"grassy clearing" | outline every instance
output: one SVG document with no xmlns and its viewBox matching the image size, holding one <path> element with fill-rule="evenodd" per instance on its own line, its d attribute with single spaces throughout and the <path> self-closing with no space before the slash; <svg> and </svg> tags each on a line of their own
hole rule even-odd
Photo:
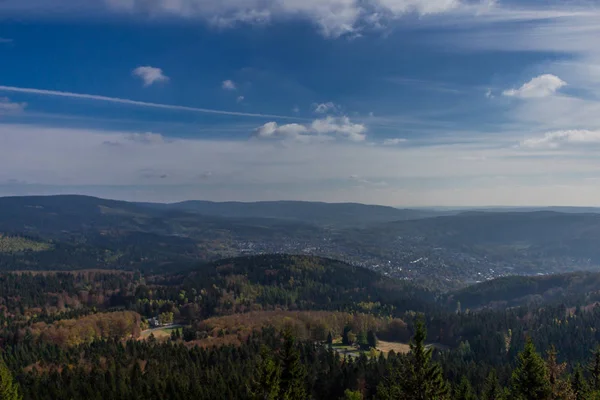
<svg viewBox="0 0 600 400">
<path fill-rule="evenodd" d="M 177 329 L 182 329 L 182 328 L 178 326 L 176 327 L 167 327 L 160 329 L 146 331 L 142 332 L 142 333 L 139 339 L 142 340 L 146 340 L 152 333 L 156 339 L 159 340 L 165 340 L 170 338 L 172 332 Z"/>
<path fill-rule="evenodd" d="M 394 352 L 399 353 L 405 354 L 410 352 L 410 348 L 408 344 L 392 342 L 387 342 L 379 340 L 377 348 L 380 352 L 388 353 L 393 350 Z"/>
</svg>

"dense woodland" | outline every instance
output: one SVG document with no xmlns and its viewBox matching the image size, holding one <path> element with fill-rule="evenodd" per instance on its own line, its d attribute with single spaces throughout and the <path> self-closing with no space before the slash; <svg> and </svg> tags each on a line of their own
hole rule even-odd
<svg viewBox="0 0 600 400">
<path fill-rule="evenodd" d="M 600 305 L 595 304 L 600 274 L 580 273 L 534 278 L 520 277 L 506 278 L 443 294 L 406 281 L 400 281 L 335 260 L 304 256 L 267 255 L 228 259 L 188 266 L 167 272 L 103 270 L 18 272 L 0 274 L 0 340 L 5 366 L 0 368 L 1 386 L 15 398 L 34 399 L 124 398 L 189 399 L 206 398 L 281 399 L 593 399 L 600 395 L 600 354 L 596 349 L 600 342 Z M 151 318 L 177 325 L 166 336 L 159 331 L 147 331 Z"/>
</svg>

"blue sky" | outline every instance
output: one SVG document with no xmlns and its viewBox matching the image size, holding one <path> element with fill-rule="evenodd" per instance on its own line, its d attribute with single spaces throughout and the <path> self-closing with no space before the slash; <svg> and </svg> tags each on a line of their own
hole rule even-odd
<svg viewBox="0 0 600 400">
<path fill-rule="evenodd" d="M 600 50 L 595 42 L 600 32 L 600 1 L 581 2 L 422 0 L 81 0 L 6 0 L 0 3 L 0 195 L 77 193 L 130 200 L 171 201 L 195 199 L 251 201 L 285 199 L 362 202 L 400 206 L 543 205 L 600 205 L 600 163 L 596 152 L 600 149 Z"/>
</svg>

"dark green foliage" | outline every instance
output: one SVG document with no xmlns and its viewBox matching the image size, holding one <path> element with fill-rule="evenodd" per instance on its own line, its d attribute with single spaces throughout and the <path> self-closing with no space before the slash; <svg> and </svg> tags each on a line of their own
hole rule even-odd
<svg viewBox="0 0 600 400">
<path fill-rule="evenodd" d="M 281 372 L 281 368 L 278 361 L 273 358 L 269 353 L 269 349 L 265 346 L 262 346 L 260 353 L 260 363 L 257 368 L 257 370 L 250 384 L 249 391 L 249 398 L 255 400 L 278 400 L 280 395 Z"/>
<path fill-rule="evenodd" d="M 497 374 L 496 370 L 491 370 L 485 381 L 482 392 L 481 400 L 505 400 L 505 395 L 504 391 L 499 383 Z"/>
<path fill-rule="evenodd" d="M 295 346 L 295 338 L 287 331 L 284 336 L 284 343 L 281 358 L 283 370 L 281 376 L 281 398 L 284 400 L 306 400 L 306 385 L 305 378 L 307 373 L 300 357 L 300 353 Z"/>
<path fill-rule="evenodd" d="M 449 385 L 444 379 L 440 365 L 432 361 L 432 356 L 433 348 L 425 346 L 425 340 L 427 336 L 427 332 L 423 320 L 417 320 L 415 334 L 410 344 L 411 351 L 406 364 L 391 369 L 387 380 L 381 382 L 377 388 L 377 398 L 384 399 L 427 400 L 432 399 L 440 400 L 445 399 L 449 399 L 450 393 Z"/>
<path fill-rule="evenodd" d="M 454 394 L 452 398 L 454 400 L 478 400 L 474 393 L 471 384 L 467 378 L 463 376 L 460 383 L 456 389 L 455 388 Z"/>
<path fill-rule="evenodd" d="M 550 383 L 548 370 L 541 356 L 536 352 L 535 347 L 531 339 L 527 339 L 525 349 L 519 354 L 517 367 L 513 370 L 511 383 L 513 394 L 517 399 L 530 400 L 551 400 L 552 389 Z"/>
<path fill-rule="evenodd" d="M 370 330 L 367 335 L 367 339 L 368 345 L 370 348 L 377 348 L 378 342 L 377 336 L 376 335 L 374 331 Z"/>
<path fill-rule="evenodd" d="M 330 347 L 333 343 L 333 336 L 331 331 L 329 331 L 328 334 L 326 341 L 326 342 Z"/>
<path fill-rule="evenodd" d="M 577 400 L 584 400 L 588 397 L 590 390 L 587 380 L 584 375 L 583 370 L 579 364 L 575 369 L 571 381 L 571 385 L 575 394 Z"/>
<path fill-rule="evenodd" d="M 593 356 L 593 360 L 589 367 L 589 370 L 591 377 L 590 381 L 591 389 L 595 391 L 600 391 L 600 346 L 595 351 Z"/>
<path fill-rule="evenodd" d="M 20 400 L 21 398 L 19 391 L 18 384 L 14 382 L 13 376 L 2 358 L 0 358 L 0 400 Z"/>
<path fill-rule="evenodd" d="M 369 348 L 369 344 L 367 338 L 367 336 L 364 331 L 361 330 L 358 334 L 356 340 L 361 350 L 368 350 Z"/>
<path fill-rule="evenodd" d="M 350 341 L 349 336 L 350 333 L 352 328 L 349 326 L 345 326 L 343 330 L 342 337 L 342 344 L 346 346 L 352 344 Z"/>
<path fill-rule="evenodd" d="M 358 391 L 352 391 L 348 389 L 346 389 L 344 393 L 344 395 L 343 400 L 361 400 L 363 399 L 362 394 Z"/>
</svg>

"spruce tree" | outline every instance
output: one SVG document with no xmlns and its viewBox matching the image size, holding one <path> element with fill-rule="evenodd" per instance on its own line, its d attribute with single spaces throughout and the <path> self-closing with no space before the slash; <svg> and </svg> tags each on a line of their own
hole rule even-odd
<svg viewBox="0 0 600 400">
<path fill-rule="evenodd" d="M 590 389 L 587 380 L 584 375 L 583 370 L 579 364 L 574 370 L 574 372 L 571 381 L 571 386 L 575 394 L 576 400 L 583 400 L 587 399 Z"/>
<path fill-rule="evenodd" d="M 592 363 L 590 365 L 589 370 L 591 375 L 591 379 L 590 386 L 593 391 L 600 391 L 600 347 L 595 350 Z"/>
<path fill-rule="evenodd" d="M 357 336 L 357 342 L 361 350 L 366 350 L 370 347 L 369 346 L 367 339 L 367 336 L 364 331 L 360 331 Z"/>
<path fill-rule="evenodd" d="M 407 400 L 434 400 L 447 399 L 449 396 L 449 388 L 447 383 L 443 377 L 440 365 L 432 361 L 433 347 L 426 348 L 425 341 L 428 333 L 422 320 L 418 320 L 416 324 L 416 329 L 415 334 L 410 344 L 411 349 L 406 379 L 401 384 L 402 390 Z"/>
<path fill-rule="evenodd" d="M 377 336 L 376 335 L 374 331 L 370 330 L 367 335 L 367 341 L 370 348 L 377 348 L 378 342 Z"/>
<path fill-rule="evenodd" d="M 492 369 L 485 381 L 482 393 L 482 400 L 502 400 L 505 398 L 504 391 L 500 385 L 498 379 L 496 370 Z"/>
<path fill-rule="evenodd" d="M 467 378 L 463 376 L 459 385 L 456 389 L 454 393 L 453 400 L 477 400 L 472 388 L 471 384 Z"/>
<path fill-rule="evenodd" d="M 306 395 L 305 380 L 307 373 L 300 359 L 300 354 L 295 345 L 295 340 L 291 333 L 288 331 L 284 333 L 284 345 L 282 355 L 282 359 L 283 369 L 281 377 L 281 398 L 285 400 L 306 400 Z"/>
<path fill-rule="evenodd" d="M 0 400 L 20 400 L 21 398 L 19 392 L 18 385 L 14 382 L 13 377 L 10 371 L 1 357 L 0 359 Z"/>
<path fill-rule="evenodd" d="M 513 395 L 516 399 L 523 400 L 551 400 L 551 394 L 552 392 L 547 368 L 541 356 L 536 352 L 535 347 L 531 339 L 527 339 L 524 350 L 518 355 L 518 361 L 516 369 L 513 371 L 511 381 L 512 385 Z"/>
<path fill-rule="evenodd" d="M 329 331 L 327 338 L 327 344 L 330 346 L 332 346 L 333 342 L 333 336 L 331 331 Z"/>
<path fill-rule="evenodd" d="M 257 400 L 278 400 L 280 395 L 281 369 L 279 363 L 270 356 L 268 348 L 262 345 L 260 357 L 261 361 L 256 372 L 256 376 L 252 380 L 249 388 L 248 389 L 250 399 Z"/>
</svg>

